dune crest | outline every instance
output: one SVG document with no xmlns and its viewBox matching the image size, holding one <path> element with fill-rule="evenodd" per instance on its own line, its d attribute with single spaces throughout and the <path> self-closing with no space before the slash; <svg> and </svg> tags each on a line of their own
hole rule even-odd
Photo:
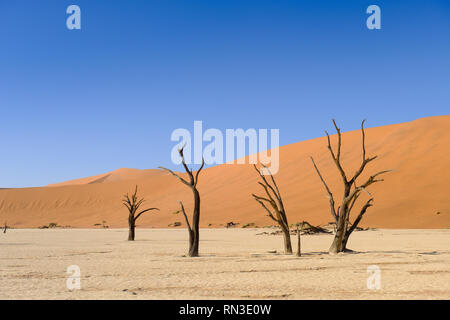
<svg viewBox="0 0 450 320">
<path fill-rule="evenodd" d="M 160 170 L 154 169 L 144 169 L 144 170 L 129 168 L 121 168 L 116 170 L 102 174 L 78 179 L 71 180 L 59 183 L 51 184 L 47 185 L 47 187 L 58 187 L 63 186 L 82 185 L 100 183 L 119 181 L 130 180 L 134 180 L 144 178 L 148 178 L 153 176 L 157 176 L 161 174 Z"/>
</svg>

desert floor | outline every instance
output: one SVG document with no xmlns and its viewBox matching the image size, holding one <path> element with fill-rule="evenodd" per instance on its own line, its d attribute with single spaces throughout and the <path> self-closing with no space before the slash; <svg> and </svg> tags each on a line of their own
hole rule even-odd
<svg viewBox="0 0 450 320">
<path fill-rule="evenodd" d="M 46 229 L 14 229 L 0 234 L 0 299 L 7 299 L 436 299 L 450 299 L 450 230 L 376 230 L 354 232 L 348 246 L 357 252 L 332 256 L 326 253 L 332 239 L 332 235 L 311 235 L 302 237 L 303 256 L 299 258 L 282 254 L 282 236 L 256 235 L 268 229 L 201 229 L 200 258 L 188 258 L 184 256 L 187 248 L 187 231 L 182 229 L 137 229 L 136 242 L 127 242 L 127 229 Z M 70 291 L 66 288 L 67 268 L 71 265 L 78 265 L 81 271 L 81 289 Z M 377 265 L 381 271 L 381 290 L 371 290 L 367 289 L 367 267 Z M 293 243 L 296 248 L 296 237 L 292 236 Z M 278 253 L 269 253 L 275 249 Z"/>
</svg>

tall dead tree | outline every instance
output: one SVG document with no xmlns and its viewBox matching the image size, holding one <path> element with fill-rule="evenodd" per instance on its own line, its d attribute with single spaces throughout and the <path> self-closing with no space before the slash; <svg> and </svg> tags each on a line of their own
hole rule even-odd
<svg viewBox="0 0 450 320">
<path fill-rule="evenodd" d="M 199 249 L 199 233 L 200 211 L 200 195 L 197 186 L 199 175 L 203 168 L 205 163 L 203 158 L 201 166 L 194 175 L 194 170 L 188 168 L 186 164 L 183 152 L 184 152 L 184 147 L 180 148 L 178 151 L 182 160 L 182 164 L 185 170 L 188 175 L 189 180 L 186 180 L 176 173 L 169 169 L 163 167 L 159 167 L 159 168 L 168 172 L 180 180 L 184 184 L 186 185 L 192 190 L 194 198 L 194 206 L 192 218 L 192 225 L 190 224 L 183 205 L 181 201 L 180 202 L 181 210 L 186 220 L 189 236 L 189 245 L 188 256 L 193 257 L 197 257 Z"/>
<path fill-rule="evenodd" d="M 292 249 L 289 226 L 286 215 L 284 206 L 280 192 L 273 176 L 269 169 L 265 166 L 260 170 L 254 165 L 255 170 L 256 170 L 263 181 L 257 183 L 262 186 L 267 196 L 268 197 L 263 197 L 252 194 L 255 200 L 268 212 L 268 216 L 277 223 L 280 227 L 282 231 L 284 239 L 284 249 L 286 254 L 292 254 Z M 266 174 L 269 175 L 273 186 L 270 183 L 266 178 Z M 266 205 L 266 203 L 269 204 L 273 211 L 273 213 Z"/>
<path fill-rule="evenodd" d="M 138 186 L 136 185 L 134 193 L 130 197 L 127 192 L 122 201 L 124 205 L 129 211 L 128 223 L 129 227 L 129 232 L 128 241 L 135 241 L 135 228 L 137 219 L 144 213 L 153 210 L 160 210 L 157 208 L 150 208 L 139 211 L 140 206 L 144 203 L 145 199 L 143 198 L 138 198 L 137 194 L 138 190 Z"/>
<path fill-rule="evenodd" d="M 362 144 L 362 160 L 361 164 L 353 176 L 349 179 L 341 164 L 341 150 L 342 140 L 341 133 L 334 119 L 332 121 L 337 132 L 338 142 L 336 153 L 332 148 L 329 133 L 325 131 L 328 143 L 328 149 L 333 160 L 341 176 L 344 188 L 344 193 L 341 205 L 336 210 L 334 198 L 332 193 L 320 172 L 312 156 L 311 158 L 313 165 L 318 175 L 326 190 L 330 205 L 331 213 L 334 219 L 336 226 L 336 230 L 335 237 L 328 253 L 334 254 L 340 252 L 351 251 L 346 248 L 348 240 L 351 234 L 356 228 L 369 207 L 373 206 L 373 198 L 366 188 L 373 184 L 385 180 L 376 177 L 391 171 L 391 170 L 380 171 L 372 175 L 363 183 L 358 185 L 357 182 L 358 177 L 362 174 L 368 163 L 376 159 L 378 156 L 366 157 L 364 124 L 365 120 L 361 122 Z M 350 221 L 350 215 L 353 208 L 362 191 L 365 191 L 370 197 L 361 208 L 352 224 Z"/>
</svg>

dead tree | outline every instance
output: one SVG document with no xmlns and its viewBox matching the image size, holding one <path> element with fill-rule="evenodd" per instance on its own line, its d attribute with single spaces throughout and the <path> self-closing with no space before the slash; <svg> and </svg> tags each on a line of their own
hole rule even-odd
<svg viewBox="0 0 450 320">
<path fill-rule="evenodd" d="M 145 200 L 144 198 L 138 198 L 137 194 L 138 190 L 138 186 L 136 185 L 134 193 L 130 197 L 127 192 L 122 201 L 124 205 L 129 211 L 128 223 L 129 227 L 129 232 L 128 241 L 135 241 L 135 228 L 137 219 L 144 213 L 153 210 L 160 210 L 157 208 L 150 208 L 139 211 L 140 206 L 142 205 Z"/>
<path fill-rule="evenodd" d="M 3 233 L 5 234 L 7 230 L 8 226 L 7 227 L 7 222 L 5 221 Z"/>
<path fill-rule="evenodd" d="M 342 139 L 340 130 L 333 118 L 333 123 L 337 132 L 338 142 L 336 153 L 332 148 L 329 133 L 325 131 L 328 143 L 328 149 L 333 160 L 341 176 L 344 188 L 344 193 L 341 205 L 336 210 L 334 198 L 332 193 L 320 172 L 312 156 L 311 158 L 313 165 L 318 175 L 326 190 L 330 205 L 331 213 L 335 221 L 336 227 L 335 237 L 328 253 L 334 254 L 340 252 L 351 251 L 346 248 L 348 240 L 352 232 L 354 231 L 369 207 L 373 206 L 373 198 L 366 188 L 373 184 L 385 180 L 377 178 L 381 175 L 391 171 L 391 170 L 380 171 L 372 175 L 363 183 L 358 185 L 357 182 L 358 177 L 362 174 L 368 163 L 376 159 L 378 156 L 366 157 L 364 124 L 365 120 L 361 122 L 362 144 L 362 160 L 361 164 L 353 176 L 349 179 L 341 164 L 341 149 Z M 353 223 L 350 223 L 350 215 L 353 208 L 362 191 L 365 191 L 370 197 L 361 208 Z"/>
<path fill-rule="evenodd" d="M 303 221 L 301 224 L 299 223 L 296 224 L 297 238 L 298 245 L 297 256 L 300 257 L 301 257 L 301 232 L 303 231 L 303 227 L 305 222 Z M 301 225 L 301 227 L 299 230 L 299 225 Z"/>
<path fill-rule="evenodd" d="M 262 186 L 267 196 L 268 197 L 263 197 L 252 194 L 255 200 L 268 212 L 268 216 L 277 223 L 280 227 L 283 233 L 284 239 L 284 249 L 286 254 L 292 254 L 292 249 L 289 226 L 286 215 L 285 210 L 280 192 L 273 176 L 269 169 L 265 166 L 260 170 L 254 165 L 255 170 L 256 170 L 263 181 L 257 183 Z M 273 187 L 266 178 L 265 174 L 269 174 Z M 273 213 L 266 205 L 266 203 L 269 204 L 273 211 Z"/>
<path fill-rule="evenodd" d="M 181 210 L 186 220 L 187 225 L 189 234 L 189 247 L 188 256 L 193 257 L 197 257 L 199 249 L 199 233 L 200 211 L 200 195 L 197 186 L 199 175 L 203 168 L 205 163 L 203 158 L 201 166 L 194 175 L 194 170 L 188 168 L 186 164 L 183 152 L 185 147 L 180 148 L 178 151 L 182 160 L 182 164 L 185 170 L 188 175 L 189 179 L 187 180 L 183 178 L 178 174 L 169 169 L 163 167 L 159 167 L 159 168 L 168 172 L 180 180 L 184 184 L 186 185 L 192 190 L 194 198 L 194 206 L 192 218 L 192 227 L 187 216 L 183 205 L 181 201 L 180 202 Z"/>
</svg>

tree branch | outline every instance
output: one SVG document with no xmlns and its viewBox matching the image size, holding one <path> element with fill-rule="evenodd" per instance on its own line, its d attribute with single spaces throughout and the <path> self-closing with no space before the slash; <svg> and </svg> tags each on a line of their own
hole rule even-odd
<svg viewBox="0 0 450 320">
<path fill-rule="evenodd" d="M 269 203 L 272 203 L 273 201 L 269 199 L 255 195 L 256 194 L 252 194 L 253 197 L 259 200 L 265 201 Z"/>
<path fill-rule="evenodd" d="M 366 203 L 361 209 L 360 213 L 356 219 L 355 220 L 351 227 L 347 232 L 349 233 L 347 234 L 351 234 L 357 226 L 361 220 L 363 216 L 366 212 L 368 208 L 372 206 L 373 198 L 370 198 Z"/>
<path fill-rule="evenodd" d="M 338 215 L 336 212 L 335 208 L 335 204 L 334 200 L 333 195 L 325 181 L 322 176 L 312 156 L 310 156 L 311 159 L 314 167 L 327 192 L 328 194 L 329 201 L 330 203 L 331 213 L 336 223 L 337 223 L 338 219 Z"/>
<path fill-rule="evenodd" d="M 146 209 L 140 212 L 134 219 L 136 221 L 143 213 L 153 210 L 158 210 L 159 212 L 159 208 L 148 208 L 150 209 Z"/>
<path fill-rule="evenodd" d="M 189 185 L 193 186 L 194 184 L 194 177 L 192 173 L 192 169 L 191 171 L 186 164 L 184 156 L 184 148 L 185 146 L 182 147 L 182 148 L 178 150 L 179 153 L 182 159 L 182 164 L 185 169 L 185 170 L 188 174 L 190 179 L 190 183 Z"/>
<path fill-rule="evenodd" d="M 188 229 L 191 232 L 192 231 L 187 215 L 186 215 L 184 207 L 181 201 L 179 201 L 180 207 L 181 205 L 181 210 L 185 218 Z"/>
<path fill-rule="evenodd" d="M 256 170 L 262 179 L 264 183 L 258 182 L 265 190 L 270 199 L 274 201 L 274 200 L 269 191 L 268 192 L 268 188 L 271 190 L 274 196 L 277 200 L 277 202 L 276 202 L 280 207 L 280 208 L 284 209 L 282 203 L 282 199 L 278 195 L 274 188 L 270 185 L 265 177 L 258 168 L 254 165 L 255 170 Z M 267 167 L 267 169 L 270 174 L 270 171 Z M 273 180 L 273 175 L 272 178 Z"/>
<path fill-rule="evenodd" d="M 377 158 L 377 156 L 366 158 L 365 139 L 365 135 L 364 126 L 365 120 L 363 120 L 361 124 L 362 142 L 362 162 L 360 167 L 355 173 L 353 177 L 350 181 L 350 183 L 352 183 L 356 181 L 356 180 L 361 174 L 364 170 L 367 164 Z"/>
<path fill-rule="evenodd" d="M 393 171 L 391 170 L 384 170 L 370 176 L 366 182 L 362 185 L 358 187 L 354 187 L 356 188 L 343 200 L 343 205 L 346 203 L 350 202 L 358 193 L 364 190 L 367 192 L 366 188 L 374 183 L 384 181 L 383 179 L 374 179 L 378 176 Z"/>
<path fill-rule="evenodd" d="M 198 179 L 199 175 L 203 168 L 205 164 L 204 158 L 202 156 L 202 163 L 199 169 L 197 170 L 194 181 L 195 181 L 194 184 L 194 186 L 196 186 L 198 182 Z"/>
<path fill-rule="evenodd" d="M 157 167 L 168 172 L 177 178 L 183 183 L 188 186 L 191 187 L 191 184 L 177 174 L 175 173 L 171 170 L 161 166 Z"/>
<path fill-rule="evenodd" d="M 329 149 L 333 159 L 340 173 L 345 184 L 347 184 L 348 183 L 346 175 L 340 163 L 341 146 L 342 142 L 341 132 L 334 119 L 332 119 L 332 121 L 334 125 L 337 132 L 338 138 L 338 142 L 337 155 L 335 156 L 331 146 L 330 138 L 327 131 L 325 131 L 326 135 L 327 135 L 328 145 L 328 149 Z"/>
<path fill-rule="evenodd" d="M 263 202 L 259 200 L 257 196 L 253 195 L 256 201 L 268 212 L 268 216 L 273 220 L 278 223 L 280 223 L 273 215 L 269 209 L 267 208 Z"/>
</svg>

